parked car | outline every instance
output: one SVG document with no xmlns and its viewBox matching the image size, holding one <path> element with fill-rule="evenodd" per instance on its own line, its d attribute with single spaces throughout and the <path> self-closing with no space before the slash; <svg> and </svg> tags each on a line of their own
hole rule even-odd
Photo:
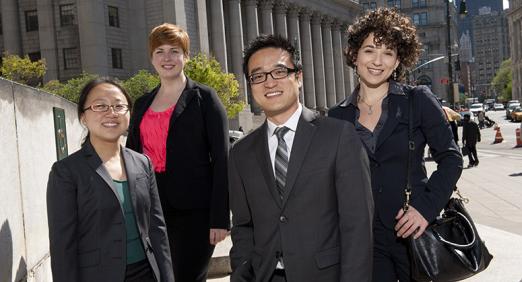
<svg viewBox="0 0 522 282">
<path fill-rule="evenodd" d="M 522 108 L 519 106 L 512 110 L 511 115 L 511 120 L 516 122 L 521 121 L 522 123 Z"/>
<path fill-rule="evenodd" d="M 512 103 L 512 101 L 508 102 L 506 109 L 506 118 L 509 120 L 511 120 L 511 113 L 516 107 L 520 107 L 520 103 Z"/>
<path fill-rule="evenodd" d="M 494 106 L 494 111 L 499 111 L 504 110 L 504 105 L 500 103 L 495 103 Z"/>
<path fill-rule="evenodd" d="M 479 112 L 484 111 L 484 109 L 483 104 L 477 103 L 471 105 L 469 110 L 470 110 L 471 114 L 472 112 L 474 116 L 477 116 Z"/>
</svg>

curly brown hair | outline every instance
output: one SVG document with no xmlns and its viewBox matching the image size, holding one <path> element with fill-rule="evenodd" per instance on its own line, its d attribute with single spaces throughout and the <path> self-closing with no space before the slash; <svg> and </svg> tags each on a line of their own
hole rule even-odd
<svg viewBox="0 0 522 282">
<path fill-rule="evenodd" d="M 344 52 L 348 66 L 354 67 L 358 52 L 364 40 L 373 32 L 375 40 L 375 44 L 379 45 L 384 44 L 389 48 L 396 49 L 400 63 L 396 70 L 396 80 L 403 80 L 405 71 L 415 66 L 421 52 L 421 45 L 416 34 L 416 28 L 408 17 L 399 13 L 396 9 L 380 8 L 370 12 L 363 16 L 358 18 L 355 23 L 349 26 L 348 31 L 348 44 Z"/>
</svg>

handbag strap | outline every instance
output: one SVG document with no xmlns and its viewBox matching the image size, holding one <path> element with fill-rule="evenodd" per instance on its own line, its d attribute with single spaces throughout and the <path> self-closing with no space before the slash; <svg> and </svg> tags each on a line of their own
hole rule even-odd
<svg viewBox="0 0 522 282">
<path fill-rule="evenodd" d="M 406 187 L 404 191 L 405 195 L 405 201 L 402 209 L 406 212 L 410 206 L 410 202 L 412 190 L 410 177 L 411 173 L 411 167 L 413 155 L 415 148 L 415 143 L 413 139 L 413 93 L 414 93 L 413 89 L 409 89 L 408 94 L 409 113 L 408 126 L 408 157 L 407 164 Z"/>
</svg>

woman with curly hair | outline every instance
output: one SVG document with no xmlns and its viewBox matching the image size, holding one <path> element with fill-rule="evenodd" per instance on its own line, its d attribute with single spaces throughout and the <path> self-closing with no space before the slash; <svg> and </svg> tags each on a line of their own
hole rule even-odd
<svg viewBox="0 0 522 282">
<path fill-rule="evenodd" d="M 416 64 L 421 46 L 416 35 L 416 28 L 412 25 L 411 20 L 395 10 L 383 8 L 370 12 L 356 21 L 348 30 L 348 46 L 345 52 L 347 64 L 355 69 L 360 83 L 348 98 L 329 110 L 329 116 L 345 120 L 353 124 L 366 149 L 370 161 L 375 212 L 373 225 L 374 239 L 373 281 L 411 281 L 409 257 L 406 238 L 412 235 L 415 239 L 421 236 L 428 224 L 434 220 L 448 201 L 462 170 L 462 157 L 457 146 L 453 140 L 451 129 L 436 97 L 427 86 L 409 86 L 401 83 L 406 71 Z M 409 144 L 408 127 L 412 123 L 414 145 L 409 175 L 412 191 L 408 209 L 402 209 L 407 197 L 405 191 L 408 172 Z M 423 153 L 427 144 L 437 165 L 437 170 L 428 177 L 424 166 Z M 413 113 L 410 121 L 409 99 L 413 99 Z"/>
</svg>

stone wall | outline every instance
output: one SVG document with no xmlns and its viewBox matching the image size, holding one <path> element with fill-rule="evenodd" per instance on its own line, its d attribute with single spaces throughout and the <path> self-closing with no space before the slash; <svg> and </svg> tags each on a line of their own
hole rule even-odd
<svg viewBox="0 0 522 282">
<path fill-rule="evenodd" d="M 56 160 L 53 107 L 63 108 L 65 112 L 68 150 L 69 154 L 79 149 L 83 130 L 76 117 L 76 105 L 60 97 L 49 94 L 39 90 L 18 84 L 4 79 L 0 79 L 0 162 L 2 166 L 0 173 L 1 182 L 0 193 L 0 281 L 52 281 L 50 268 L 46 206 L 46 188 L 48 176 L 51 166 Z"/>
</svg>

